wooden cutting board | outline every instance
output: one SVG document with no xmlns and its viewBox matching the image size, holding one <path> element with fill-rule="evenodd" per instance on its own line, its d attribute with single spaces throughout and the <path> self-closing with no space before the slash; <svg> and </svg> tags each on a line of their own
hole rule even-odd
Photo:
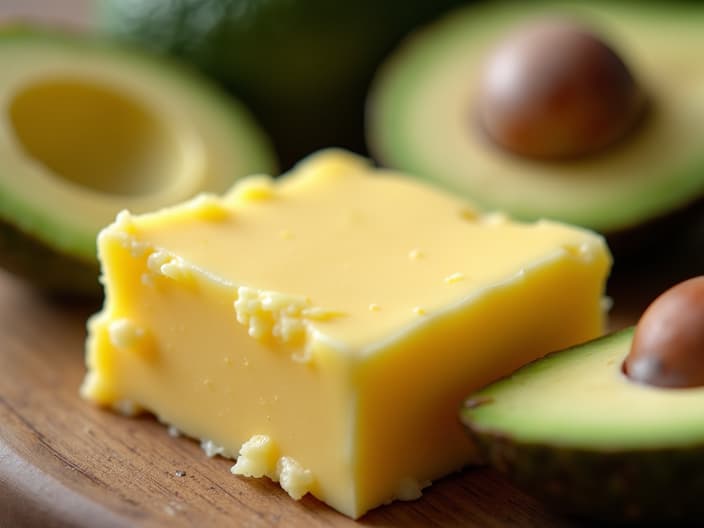
<svg viewBox="0 0 704 528">
<path fill-rule="evenodd" d="M 0 271 L 0 527 L 31 526 L 148 526 L 355 526 L 354 522 L 309 496 L 296 503 L 269 480 L 237 478 L 228 472 L 232 462 L 219 458 L 208 459 L 194 440 L 169 437 L 165 428 L 150 417 L 130 419 L 94 407 L 79 398 L 77 390 L 84 373 L 83 354 L 86 318 L 99 307 L 49 300 L 16 279 Z M 357 524 L 373 526 L 532 526 L 545 528 L 576 524 L 548 510 L 506 482 L 502 476 L 486 468 L 475 468 L 447 477 L 426 490 L 421 500 L 381 507 L 365 515 Z M 653 279 L 651 274 L 640 280 L 636 274 L 628 285 L 615 284 L 614 328 L 632 322 L 643 307 L 656 293 L 679 277 Z"/>
</svg>

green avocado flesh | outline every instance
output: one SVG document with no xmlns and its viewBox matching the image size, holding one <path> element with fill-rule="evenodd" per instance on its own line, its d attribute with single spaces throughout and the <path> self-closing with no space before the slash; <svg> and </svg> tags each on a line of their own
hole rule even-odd
<svg viewBox="0 0 704 528">
<path fill-rule="evenodd" d="M 664 215 L 704 197 L 704 150 L 700 141 L 704 134 L 704 64 L 698 56 L 704 47 L 704 10 L 698 5 L 643 3 L 525 3 L 487 2 L 460 9 L 409 38 L 389 59 L 378 74 L 369 97 L 367 116 L 367 142 L 372 153 L 384 164 L 430 180 L 467 197 L 483 208 L 503 210 L 521 219 L 549 218 L 569 222 L 609 233 L 627 230 Z M 635 75 L 650 104 L 639 126 L 620 142 L 593 156 L 563 161 L 536 161 L 509 153 L 487 139 L 476 123 L 476 108 L 480 79 L 487 55 L 513 28 L 544 15 L 578 18 L 611 43 Z"/>
<path fill-rule="evenodd" d="M 246 110 L 204 81 L 176 65 L 77 36 L 24 30 L 7 30 L 0 33 L 0 102 L 3 114 L 0 139 L 0 265 L 58 293 L 91 294 L 99 292 L 95 243 L 97 234 L 122 208 L 141 213 L 178 202 L 200 192 L 224 192 L 241 175 L 275 171 L 274 157 L 268 142 Z"/>
<path fill-rule="evenodd" d="M 553 502 L 561 509 L 596 518 L 618 520 L 655 519 L 685 519 L 704 514 L 701 498 L 704 487 L 704 388 L 664 389 L 631 382 L 622 372 L 622 364 L 630 349 L 633 327 L 608 336 L 546 357 L 522 368 L 511 376 L 489 386 L 468 398 L 461 412 L 461 418 L 485 459 L 493 465 L 512 476 L 516 483 L 532 493 Z"/>
</svg>

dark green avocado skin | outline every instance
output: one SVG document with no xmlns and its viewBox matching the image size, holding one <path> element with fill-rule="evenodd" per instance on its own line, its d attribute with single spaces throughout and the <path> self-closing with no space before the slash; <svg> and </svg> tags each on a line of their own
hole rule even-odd
<svg viewBox="0 0 704 528">
<path fill-rule="evenodd" d="M 566 513 L 607 522 L 652 523 L 704 521 L 704 443 L 686 448 L 631 451 L 597 451 L 523 443 L 490 431 L 470 430 L 470 435 L 485 461 L 507 475 L 520 488 Z"/>
<path fill-rule="evenodd" d="M 24 233 L 11 223 L 0 221 L 0 267 L 27 281 L 51 296 L 93 299 L 101 297 L 102 287 L 98 282 L 99 268 L 97 261 L 87 262 L 74 256 L 62 253 Z"/>
<path fill-rule="evenodd" d="M 364 150 L 363 123 L 366 91 L 377 66 L 410 30 L 454 6 L 461 4 L 463 0 L 408 0 L 402 3 L 365 0 L 342 2 L 319 0 L 153 0 L 137 2 L 121 0 L 101 0 L 98 4 L 99 24 L 103 32 L 155 51 L 184 59 L 219 81 L 247 104 L 274 139 L 275 145 L 285 167 L 320 147 L 339 146 L 358 151 Z"/>
</svg>

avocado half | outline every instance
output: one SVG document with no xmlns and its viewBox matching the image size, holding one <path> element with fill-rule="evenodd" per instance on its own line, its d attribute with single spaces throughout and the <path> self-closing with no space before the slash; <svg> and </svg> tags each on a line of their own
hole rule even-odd
<svg viewBox="0 0 704 528">
<path fill-rule="evenodd" d="M 468 198 L 484 208 L 503 210 L 518 218 L 529 220 L 546 217 L 588 227 L 609 235 L 623 233 L 689 205 L 701 213 L 704 209 L 704 152 L 701 139 L 704 135 L 704 63 L 698 57 L 704 45 L 704 10 L 700 4 L 588 2 L 556 3 L 484 2 L 457 10 L 409 38 L 388 60 L 378 73 L 367 103 L 367 142 L 374 156 L 384 164 L 428 179 Z M 574 160 L 541 161 L 515 155 L 493 144 L 476 124 L 476 108 L 482 68 L 489 52 L 515 28 L 541 16 L 557 16 L 579 19 L 609 41 L 630 68 L 649 101 L 649 108 L 638 127 L 622 140 L 602 152 Z"/>
<path fill-rule="evenodd" d="M 78 295 L 99 293 L 96 235 L 122 208 L 136 212 L 152 210 L 181 201 L 202 191 L 223 192 L 240 176 L 261 172 L 272 173 L 277 166 L 268 141 L 245 109 L 191 72 L 168 62 L 78 36 L 22 29 L 0 31 L 0 246 L 0 264 L 52 292 Z"/>
<path fill-rule="evenodd" d="M 468 398 L 461 412 L 461 419 L 486 460 L 501 471 L 508 473 L 519 486 L 566 511 L 597 519 L 616 521 L 679 521 L 701 519 L 704 512 L 704 424 L 704 388 L 675 389 L 654 387 L 632 382 L 622 371 L 622 364 L 630 349 L 633 327 L 608 336 L 546 357 L 522 368 L 511 376 L 493 384 Z"/>
</svg>

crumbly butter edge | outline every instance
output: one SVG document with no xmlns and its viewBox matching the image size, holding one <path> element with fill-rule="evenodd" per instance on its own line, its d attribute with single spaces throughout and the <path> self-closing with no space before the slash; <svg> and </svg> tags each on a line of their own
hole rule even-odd
<svg viewBox="0 0 704 528">
<path fill-rule="evenodd" d="M 405 501 L 409 501 L 416 500 L 422 497 L 423 488 L 424 489 L 432 485 L 431 480 L 419 480 L 411 477 L 407 477 L 401 479 L 398 483 L 393 497 L 387 504 L 396 500 Z"/>
<path fill-rule="evenodd" d="M 268 435 L 256 434 L 245 441 L 240 448 L 236 463 L 231 468 L 231 474 L 248 477 L 260 478 L 265 476 L 276 482 L 295 500 L 299 500 L 306 494 L 312 491 L 315 481 L 315 476 L 311 470 L 303 467 L 296 459 L 280 454 L 278 446 Z"/>
<path fill-rule="evenodd" d="M 173 252 L 136 239 L 132 234 L 134 217 L 124 210 L 119 214 L 116 222 L 101 232 L 101 243 L 111 239 L 119 243 L 131 252 L 134 257 L 148 254 L 146 267 L 142 281 L 146 284 L 152 283 L 153 277 L 161 275 L 176 280 L 186 279 L 190 277 L 205 280 L 218 287 L 237 292 L 233 303 L 238 302 L 241 291 L 254 292 L 262 299 L 307 299 L 299 295 L 262 289 L 232 282 L 187 260 Z M 317 306 L 309 301 L 297 307 L 298 319 L 305 329 L 306 339 L 299 353 L 292 356 L 293 360 L 302 363 L 310 362 L 314 343 L 320 343 L 341 354 L 350 355 L 354 352 L 349 346 L 331 337 L 314 324 L 316 320 L 344 316 L 342 312 Z M 276 310 L 285 311 L 287 307 L 276 305 Z M 237 321 L 238 314 L 233 305 L 233 316 Z M 107 302 L 100 314 L 110 306 Z"/>
<path fill-rule="evenodd" d="M 607 259 L 607 266 L 611 265 L 612 260 L 604 238 L 594 232 L 581 228 L 574 228 L 561 223 L 548 220 L 540 220 L 530 225 L 547 226 L 555 225 L 569 228 L 584 235 L 580 243 L 560 246 L 550 253 L 527 264 L 511 276 L 473 291 L 454 302 L 433 311 L 425 317 L 413 319 L 395 332 L 380 340 L 357 349 L 335 339 L 323 332 L 311 322 L 306 322 L 309 339 L 313 339 L 342 354 L 349 355 L 354 354 L 361 358 L 371 355 L 395 343 L 452 312 L 459 311 L 496 290 L 509 287 L 521 280 L 533 270 L 557 261 L 569 255 L 587 262 L 603 252 Z M 265 293 L 268 291 L 236 284 L 185 260 L 169 251 L 153 248 L 152 254 L 161 251 L 169 256 L 183 272 L 196 274 L 220 286 L 235 290 L 242 287 Z M 135 241 L 128 235 L 133 218 L 127 211 L 119 213 L 116 222 L 101 232 L 100 236 L 114 236 L 134 252 Z M 305 363 L 310 359 L 307 351 L 303 350 L 297 360 Z M 607 316 L 608 301 L 601 300 L 605 321 Z M 279 292 L 273 292 L 283 296 L 297 297 L 296 295 Z M 120 227 L 128 228 L 124 231 L 119 231 Z"/>
</svg>

